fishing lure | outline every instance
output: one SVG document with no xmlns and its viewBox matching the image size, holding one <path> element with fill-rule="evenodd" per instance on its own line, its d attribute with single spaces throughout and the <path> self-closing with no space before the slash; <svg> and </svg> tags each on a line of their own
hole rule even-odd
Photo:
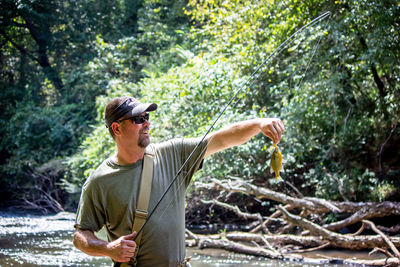
<svg viewBox="0 0 400 267">
<path fill-rule="evenodd" d="M 274 172 L 276 180 L 282 179 L 280 176 L 280 171 L 282 171 L 282 161 L 283 157 L 281 152 L 279 150 L 278 146 L 275 144 L 273 144 L 275 150 L 273 151 L 270 163 L 271 167 L 271 172 Z"/>
</svg>

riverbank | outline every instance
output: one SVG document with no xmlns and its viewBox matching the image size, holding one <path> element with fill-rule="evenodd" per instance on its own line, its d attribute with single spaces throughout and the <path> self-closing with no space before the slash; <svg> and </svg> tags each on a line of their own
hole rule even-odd
<svg viewBox="0 0 400 267">
<path fill-rule="evenodd" d="M 21 212 L 0 211 L 0 266 L 27 266 L 25 267 L 41 266 L 111 266 L 111 260 L 100 257 L 91 257 L 81 252 L 74 247 L 72 243 L 73 225 L 75 215 L 72 213 L 64 212 L 54 215 L 47 215 L 29 214 Z M 197 248 L 187 248 L 187 255 L 193 258 L 191 262 L 193 267 L 211 267 L 222 266 L 226 267 L 257 266 L 291 267 L 314 266 L 330 266 L 341 267 L 346 265 L 337 265 L 315 264 L 296 262 L 288 262 L 233 253 L 218 249 L 207 249 L 201 250 Z"/>
<path fill-rule="evenodd" d="M 90 257 L 73 247 L 72 241 L 73 225 L 75 214 L 67 212 L 63 212 L 53 215 L 48 215 L 28 214 L 22 211 L 0 211 L 0 266 L 104 266 L 110 266 L 112 262 L 108 259 L 99 257 Z M 315 261 L 301 262 L 287 262 L 229 252 L 219 249 L 209 249 L 187 248 L 187 255 L 192 257 L 192 267 L 239 266 L 272 266 L 276 267 L 325 266 L 346 266 L 341 264 L 327 265 L 326 262 L 321 262 L 324 256 L 335 257 L 339 256 L 343 259 L 356 256 L 358 258 L 370 258 L 367 253 L 358 253 L 356 254 L 342 253 L 338 251 L 320 251 L 307 254 L 310 258 L 314 257 Z"/>
</svg>

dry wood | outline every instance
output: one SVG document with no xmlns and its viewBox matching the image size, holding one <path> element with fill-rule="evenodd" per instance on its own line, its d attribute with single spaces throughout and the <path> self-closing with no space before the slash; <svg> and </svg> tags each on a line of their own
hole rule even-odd
<svg viewBox="0 0 400 267">
<path fill-rule="evenodd" d="M 268 241 L 265 237 L 262 236 L 261 238 L 265 246 L 270 250 L 276 253 L 276 254 L 280 254 Z M 257 243 L 253 241 L 256 245 Z"/>
<path fill-rule="evenodd" d="M 289 204 L 295 208 L 305 208 L 318 213 L 324 213 L 331 212 L 333 208 L 337 212 L 343 212 L 354 213 L 363 208 L 367 210 L 373 210 L 373 214 L 369 216 L 384 217 L 390 215 L 400 215 L 400 203 L 396 202 L 384 202 L 380 203 L 366 202 L 359 203 L 355 202 L 337 202 L 313 198 L 301 198 L 303 199 L 296 198 L 265 188 L 261 188 L 238 179 L 234 181 L 224 182 L 214 179 L 213 178 L 211 183 L 196 183 L 196 187 L 201 187 L 210 190 L 214 189 L 218 191 L 222 190 L 230 192 L 241 193 L 248 195 L 253 195 L 260 199 L 270 199 L 285 204 Z"/>
<path fill-rule="evenodd" d="M 234 252 L 258 256 L 262 256 L 274 259 L 283 259 L 282 255 L 275 250 L 271 250 L 258 246 L 251 246 L 236 242 L 225 239 L 214 240 L 210 239 L 201 239 L 198 244 L 199 248 L 214 248 L 223 249 Z"/>
<path fill-rule="evenodd" d="M 277 219 L 280 215 L 281 217 L 281 212 L 278 210 L 275 212 L 270 216 L 260 225 L 259 225 L 249 232 L 256 233 L 260 231 L 261 231 L 262 227 L 267 227 L 270 222 L 272 221 L 276 221 L 276 217 Z M 292 206 L 291 205 L 287 205 L 284 207 L 288 210 L 291 210 L 292 208 Z"/>
<path fill-rule="evenodd" d="M 59 176 L 58 170 L 50 168 L 46 164 L 43 166 L 38 170 L 28 169 L 27 174 L 33 177 L 34 183 L 34 189 L 29 192 L 22 197 L 22 204 L 19 206 L 25 209 L 30 209 L 39 210 L 46 214 L 50 212 L 60 212 L 64 210 L 61 204 L 60 205 L 61 200 L 57 183 L 57 179 Z M 41 169 L 45 170 L 50 169 L 49 173 L 45 172 L 47 174 L 41 174 Z"/>
<path fill-rule="evenodd" d="M 229 232 L 222 234 L 204 235 L 191 233 L 189 237 L 189 234 L 187 240 L 191 244 L 193 244 L 193 240 L 197 241 L 201 239 L 207 239 L 216 240 L 224 238 L 232 241 L 243 242 L 247 243 L 254 242 L 258 243 L 259 245 L 263 245 L 264 239 L 269 243 L 276 247 L 289 244 L 298 246 L 307 247 L 314 247 L 323 245 L 324 243 L 321 237 L 315 236 L 308 236 L 286 235 L 267 235 L 251 233 L 241 232 Z"/>
<path fill-rule="evenodd" d="M 377 252 L 380 252 L 384 254 L 390 258 L 394 257 L 395 256 L 391 254 L 388 250 L 380 248 L 375 248 L 370 252 L 367 254 L 371 255 Z"/>
<path fill-rule="evenodd" d="M 376 227 L 374 223 L 370 221 L 367 220 L 363 220 L 363 223 L 365 223 L 369 225 L 373 230 L 383 238 L 386 243 L 392 250 L 400 261 L 400 253 L 389 238 L 378 229 Z"/>
<path fill-rule="evenodd" d="M 312 259 L 302 255 L 297 255 L 290 253 L 280 253 L 273 249 L 267 249 L 262 247 L 263 238 L 270 240 L 268 242 L 279 240 L 282 241 L 282 236 L 271 236 L 256 234 L 247 234 L 238 232 L 232 235 L 229 234 L 225 235 L 221 234 L 213 235 L 199 235 L 191 234 L 192 240 L 188 240 L 187 243 L 191 241 L 190 245 L 196 245 L 200 248 L 214 248 L 223 249 L 228 251 L 250 255 L 266 257 L 276 259 L 292 260 L 317 263 L 315 262 L 324 263 L 340 263 L 352 265 L 369 266 L 399 266 L 400 260 L 396 258 L 391 258 L 375 260 L 340 259 L 322 256 L 318 259 Z M 246 244 L 253 240 L 262 243 L 259 245 L 253 246 Z M 328 245 L 326 244 L 321 244 L 320 249 Z M 309 239 L 305 237 L 298 237 L 302 239 Z M 291 239 L 296 237 L 292 235 Z M 313 238 L 318 239 L 318 236 Z"/>
<path fill-rule="evenodd" d="M 387 233 L 398 234 L 400 233 L 400 225 L 390 226 L 392 227 L 386 227 L 378 225 L 377 224 L 377 228 L 382 231 Z"/>
<path fill-rule="evenodd" d="M 213 178 L 212 183 L 205 184 L 201 183 L 197 183 L 196 186 L 209 189 L 222 190 L 233 192 L 241 193 L 249 195 L 253 195 L 260 199 L 270 199 L 284 204 L 288 204 L 295 208 L 307 209 L 315 213 L 322 213 L 322 214 L 330 212 L 353 213 L 353 215 L 341 221 L 323 226 L 328 229 L 336 231 L 342 228 L 361 221 L 367 219 L 380 217 L 384 217 L 392 215 L 400 215 L 400 202 L 387 202 L 378 203 L 368 202 L 364 203 L 350 202 L 336 202 L 314 198 L 305 198 L 299 199 L 265 188 L 261 188 L 238 179 L 233 182 L 222 182 Z"/>
<path fill-rule="evenodd" d="M 326 200 L 313 197 L 305 197 L 302 199 L 308 200 L 317 204 L 321 206 L 323 206 L 327 208 L 331 211 L 335 213 L 340 212 L 340 209 L 337 207 L 331 202 Z"/>
<path fill-rule="evenodd" d="M 324 240 L 326 240 L 330 242 L 332 246 L 350 249 L 355 250 L 372 249 L 376 247 L 386 247 L 387 245 L 384 240 L 381 236 L 352 236 L 339 234 L 328 230 L 322 227 L 299 216 L 291 214 L 281 206 L 278 207 L 284 215 L 286 219 L 292 223 L 297 225 L 303 228 L 308 230 L 315 235 L 322 236 Z M 397 246 L 400 246 L 400 237 L 393 237 L 389 240 Z"/>
<path fill-rule="evenodd" d="M 364 220 L 372 218 L 383 217 L 391 215 L 399 215 L 400 207 L 397 207 L 392 203 L 386 202 L 381 203 L 376 203 L 373 205 L 366 205 L 362 207 L 352 215 L 344 220 L 326 225 L 323 226 L 328 229 L 333 231 L 338 230 L 349 225 L 351 225 Z M 396 205 L 400 206 L 400 202 Z"/>
<path fill-rule="evenodd" d="M 266 188 L 260 188 L 256 186 L 252 185 L 241 180 L 237 180 L 233 182 L 226 182 L 224 183 L 218 180 L 213 179 L 211 183 L 207 184 L 201 183 L 196 183 L 196 187 L 201 187 L 205 188 L 209 190 L 213 189 L 218 190 L 223 190 L 231 192 L 242 193 L 248 195 L 253 195 L 260 199 L 268 199 L 276 201 L 282 203 L 291 205 L 295 207 L 305 207 L 311 210 L 323 212 L 330 210 L 323 206 L 321 210 L 320 205 L 314 203 L 308 200 L 300 199 L 289 196 L 285 194 L 273 191 Z"/>
<path fill-rule="evenodd" d="M 359 230 L 357 232 L 348 234 L 346 235 L 355 236 L 360 234 L 364 231 L 365 227 L 365 223 L 363 223 Z"/>
<path fill-rule="evenodd" d="M 258 220 L 260 223 L 262 229 L 265 233 L 270 234 L 270 232 L 267 227 L 263 225 L 263 217 L 258 213 L 250 213 L 242 212 L 239 208 L 238 206 L 233 206 L 226 203 L 224 203 L 215 199 L 214 200 L 208 201 L 204 200 L 200 200 L 205 204 L 212 204 L 217 205 L 226 209 L 230 210 L 234 212 L 240 217 L 247 219 L 251 219 Z"/>
<path fill-rule="evenodd" d="M 326 242 L 326 243 L 320 246 L 306 249 L 298 249 L 292 252 L 296 253 L 299 253 L 310 252 L 322 249 L 327 247 L 330 246 L 330 242 Z"/>
<path fill-rule="evenodd" d="M 214 235 L 196 235 L 188 232 L 188 244 L 197 245 L 201 247 L 220 248 L 236 252 L 273 258 L 281 258 L 293 260 L 308 260 L 301 255 L 292 253 L 311 251 L 328 247 L 334 247 L 355 250 L 374 249 L 374 251 L 386 251 L 387 259 L 377 260 L 360 260 L 348 259 L 340 261 L 346 264 L 364 264 L 372 266 L 399 266 L 400 254 L 398 250 L 400 246 L 400 236 L 386 236 L 380 229 L 386 229 L 390 233 L 399 234 L 397 226 L 386 228 L 376 226 L 366 219 L 400 215 L 400 202 L 383 202 L 379 203 L 367 202 L 336 202 L 318 198 L 306 197 L 297 198 L 265 188 L 260 187 L 247 183 L 238 177 L 233 180 L 223 181 L 213 180 L 209 183 L 196 183 L 196 186 L 218 192 L 222 195 L 240 193 L 260 199 L 268 199 L 283 204 L 278 206 L 277 211 L 262 221 L 264 215 L 244 212 L 236 205 L 214 200 L 204 202 L 222 207 L 234 212 L 240 217 L 253 220 L 258 224 L 250 233 L 238 232 L 231 232 Z M 362 226 L 355 234 L 340 234 L 335 231 L 362 221 Z M 323 218 L 332 213 L 347 217 L 337 222 L 323 225 Z M 283 229 L 294 231 L 293 226 L 304 230 L 302 235 L 276 234 Z M 361 235 L 367 223 L 378 235 Z M 391 249 L 397 257 L 393 257 L 386 249 Z M 329 258 L 330 263 L 338 260 Z M 261 234 L 262 229 L 266 234 Z M 274 234 L 269 233 L 273 230 Z"/>
<path fill-rule="evenodd" d="M 348 259 L 343 261 L 343 264 L 355 265 L 366 266 L 376 266 L 395 267 L 399 267 L 400 265 L 400 260 L 396 258 L 385 258 L 387 259 L 370 260 L 366 260 Z"/>
</svg>

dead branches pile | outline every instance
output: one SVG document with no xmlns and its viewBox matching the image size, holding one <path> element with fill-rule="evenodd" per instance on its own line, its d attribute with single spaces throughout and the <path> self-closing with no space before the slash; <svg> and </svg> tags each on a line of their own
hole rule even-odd
<svg viewBox="0 0 400 267">
<path fill-rule="evenodd" d="M 64 211 L 62 206 L 63 192 L 60 188 L 60 177 L 62 177 L 62 162 L 59 160 L 53 160 L 38 168 L 31 168 L 27 173 L 27 175 L 31 176 L 33 181 L 32 185 L 21 194 L 19 204 L 15 205 L 17 207 L 26 210 L 32 210 L 39 211 L 44 214 L 53 213 Z"/>
<path fill-rule="evenodd" d="M 308 260 L 299 252 L 307 252 L 327 247 L 354 250 L 363 250 L 367 249 L 373 252 L 379 251 L 387 255 L 387 259 L 373 260 L 342 259 L 342 263 L 376 266 L 400 266 L 400 233 L 392 231 L 399 228 L 399 224 L 388 228 L 377 226 L 369 219 L 400 215 L 400 203 L 396 202 L 369 203 L 343 202 L 336 202 L 318 198 L 304 197 L 298 198 L 247 183 L 240 179 L 222 181 L 213 179 L 210 183 L 196 183 L 196 188 L 211 191 L 226 192 L 230 194 L 237 193 L 262 199 L 277 201 L 276 211 L 268 217 L 259 213 L 250 213 L 242 211 L 239 207 L 214 199 L 209 201 L 203 200 L 203 203 L 221 207 L 234 213 L 239 217 L 254 221 L 252 228 L 249 232 L 233 232 L 210 235 L 200 235 L 187 231 L 187 245 L 192 246 L 197 246 L 201 248 L 219 248 L 235 252 L 278 259 L 297 260 Z M 338 231 L 358 223 L 362 226 L 356 233 L 343 234 Z M 325 224 L 323 218 L 331 214 L 343 219 Z M 337 261 L 337 259 L 323 259 L 322 262 Z M 388 233 L 394 234 L 389 237 Z"/>
</svg>

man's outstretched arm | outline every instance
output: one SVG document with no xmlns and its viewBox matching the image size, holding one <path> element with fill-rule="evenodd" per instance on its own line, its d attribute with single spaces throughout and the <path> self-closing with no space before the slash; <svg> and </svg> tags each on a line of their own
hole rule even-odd
<svg viewBox="0 0 400 267">
<path fill-rule="evenodd" d="M 285 131 L 284 126 L 281 120 L 277 118 L 258 118 L 256 119 L 248 120 L 236 123 L 215 132 L 211 134 L 208 138 L 208 144 L 206 152 L 205 157 L 209 156 L 215 153 L 231 147 L 240 145 L 246 142 L 256 135 L 261 132 L 268 137 L 276 144 L 280 142 L 283 132 Z"/>
<path fill-rule="evenodd" d="M 132 240 L 136 236 L 136 232 L 129 235 L 123 236 L 116 240 L 111 242 L 107 242 L 96 237 L 93 232 L 89 230 L 85 230 L 77 229 L 74 234 L 74 238 L 73 242 L 76 248 L 89 255 L 94 256 L 106 256 L 111 258 L 117 262 L 128 262 L 134 254 L 136 247 L 136 243 Z"/>
</svg>

